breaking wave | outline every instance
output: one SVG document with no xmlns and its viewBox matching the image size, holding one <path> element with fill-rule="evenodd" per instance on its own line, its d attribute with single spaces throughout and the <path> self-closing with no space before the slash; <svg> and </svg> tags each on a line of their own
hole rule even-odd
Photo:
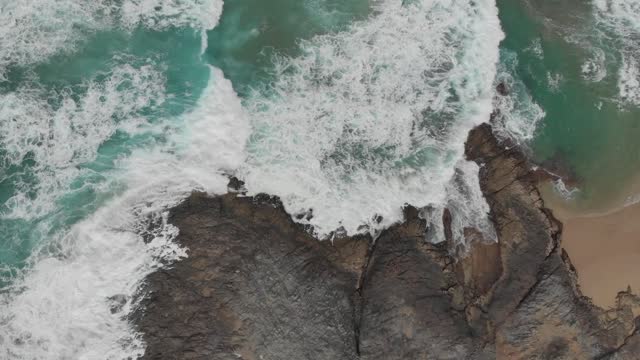
<svg viewBox="0 0 640 360">
<path fill-rule="evenodd" d="M 487 120 L 492 109 L 492 87 L 498 61 L 498 45 L 503 37 L 494 1 L 426 0 L 407 3 L 399 0 L 378 2 L 375 15 L 368 20 L 352 25 L 347 31 L 315 37 L 301 44 L 303 55 L 295 58 L 280 58 L 276 67 L 277 81 L 268 89 L 254 93 L 246 102 L 254 131 L 248 146 L 248 162 L 241 172 L 253 192 L 265 192 L 280 195 L 288 211 L 295 214 L 313 209 L 313 218 L 308 221 L 324 237 L 338 227 L 352 235 L 367 226 L 370 230 L 388 225 L 401 219 L 401 207 L 406 203 L 437 208 L 425 214 L 434 225 L 440 222 L 442 211 L 450 201 L 451 183 L 462 174 L 464 184 L 477 183 L 477 171 L 460 164 L 467 133 L 474 126 Z M 471 223 L 488 229 L 485 200 L 457 207 L 453 218 L 471 217 Z M 380 225 L 373 221 L 378 215 L 384 217 Z M 439 231 L 433 241 L 443 240 L 443 234 Z M 480 189 L 458 187 L 459 191 Z"/>
<path fill-rule="evenodd" d="M 406 203 L 424 207 L 421 214 L 429 223 L 432 242 L 443 240 L 442 218 L 445 208 L 452 213 L 454 239 L 464 247 L 466 227 L 475 227 L 489 240 L 495 237 L 488 215 L 489 208 L 478 185 L 478 165 L 464 160 L 464 143 L 471 128 L 489 119 L 494 105 L 494 91 L 502 32 L 494 0 L 387 0 L 375 2 L 375 12 L 366 20 L 355 22 L 344 31 L 317 36 L 300 43 L 300 57 L 275 57 L 275 81 L 241 100 L 221 71 L 203 64 L 205 31 L 215 26 L 223 8 L 221 1 L 138 0 L 89 2 L 32 0 L 0 3 L 0 43 L 10 45 L 0 49 L 0 127 L 8 132 L 0 134 L 1 182 L 10 191 L 0 212 L 0 229 L 11 251 L 28 251 L 22 262 L 4 264 L 0 300 L 0 357 L 42 359 L 51 357 L 84 359 L 136 357 L 144 351 L 144 344 L 126 319 L 136 307 L 136 293 L 143 278 L 152 271 L 188 254 L 172 241 L 178 230 L 167 223 L 167 211 L 195 189 L 217 194 L 226 192 L 227 173 L 243 177 L 251 193 L 264 192 L 280 196 L 291 215 L 314 209 L 309 222 L 323 238 L 338 229 L 348 233 L 374 232 L 401 219 L 401 207 Z M 187 29 L 197 36 L 197 49 L 178 49 L 190 63 L 173 66 L 154 54 L 119 54 L 107 60 L 105 69 L 68 86 L 41 85 L 37 68 L 57 55 L 71 55 L 87 44 L 89 35 L 112 31 L 137 37 L 174 28 Z M 171 88 L 170 75 L 186 69 L 196 72 L 191 79 L 204 82 L 201 88 L 186 79 L 179 92 Z M 17 68 L 21 80 L 17 86 L 7 86 Z"/>
</svg>

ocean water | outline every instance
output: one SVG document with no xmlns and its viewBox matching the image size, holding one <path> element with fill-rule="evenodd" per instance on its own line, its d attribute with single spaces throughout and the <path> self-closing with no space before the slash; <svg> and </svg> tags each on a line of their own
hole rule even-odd
<svg viewBox="0 0 640 360">
<path fill-rule="evenodd" d="M 477 180 L 478 166 L 464 159 L 463 150 L 468 130 L 489 119 L 495 107 L 500 110 L 496 129 L 522 146 L 537 162 L 562 166 L 580 179 L 574 201 L 585 208 L 610 195 L 611 182 L 622 186 L 637 173 L 636 117 L 640 100 L 638 41 L 638 3 L 634 1 L 559 2 L 492 0 L 279 0 L 266 3 L 255 0 L 30 0 L 18 1 L 0 0 L 0 359 L 122 359 L 142 354 L 145 345 L 126 318 L 137 307 L 138 288 L 147 274 L 189 254 L 173 242 L 178 230 L 167 223 L 167 211 L 194 190 L 223 194 L 230 174 L 244 179 L 250 194 L 265 192 L 280 196 L 289 214 L 313 212 L 313 218 L 297 220 L 312 225 L 319 239 L 329 239 L 337 233 L 376 232 L 401 219 L 401 208 L 406 202 L 423 208 L 420 214 L 429 222 L 429 241 L 442 241 L 441 219 L 444 208 L 452 210 L 455 241 L 465 247 L 464 227 L 475 227 L 491 242 L 495 236 Z M 508 85 L 509 96 L 496 95 L 495 86 L 501 82 Z"/>
<path fill-rule="evenodd" d="M 562 184 L 557 188 L 559 197 L 568 197 L 566 205 L 580 212 L 602 211 L 621 198 L 633 196 L 629 188 L 637 188 L 637 175 L 640 170 L 640 144 L 637 140 L 640 135 L 638 97 L 640 75 L 638 68 L 640 37 L 640 2 L 635 0 L 546 2 L 542 1 L 506 1 L 498 1 L 501 23 L 507 35 L 501 46 L 501 62 L 506 71 L 504 77 L 514 83 L 515 92 L 507 100 L 507 110 L 515 102 L 517 112 L 507 111 L 505 128 L 518 139 L 529 139 L 523 142 L 537 162 L 572 177 L 578 188 L 563 192 Z"/>
</svg>

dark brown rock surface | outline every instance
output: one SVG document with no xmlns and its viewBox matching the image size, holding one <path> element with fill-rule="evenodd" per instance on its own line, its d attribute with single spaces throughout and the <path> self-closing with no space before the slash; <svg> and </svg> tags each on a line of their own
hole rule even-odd
<svg viewBox="0 0 640 360">
<path fill-rule="evenodd" d="M 368 246 L 367 240 L 344 241 L 333 246 L 329 243 L 319 242 L 294 225 L 277 201 L 267 198 L 244 198 L 233 195 L 212 198 L 197 192 L 172 211 L 170 221 L 180 228 L 179 242 L 190 249 L 188 258 L 175 264 L 172 268 L 154 273 L 147 280 L 150 294 L 144 305 L 144 311 L 137 324 L 144 331 L 147 344 L 146 359 L 356 359 L 356 348 L 353 327 L 353 294 Z"/>
<path fill-rule="evenodd" d="M 415 207 L 405 207 L 405 221 L 382 232 L 374 244 L 366 236 L 319 242 L 291 220 L 277 199 L 266 196 L 246 197 L 230 194 L 213 198 L 197 192 L 173 210 L 170 221 L 181 230 L 177 241 L 189 249 L 189 257 L 148 277 L 143 304 L 134 321 L 147 343 L 146 359 L 525 359 L 640 359 L 640 339 L 635 320 L 640 311 L 640 299 L 629 293 L 620 293 L 617 308 L 606 311 L 593 306 L 587 298 L 581 297 L 568 255 L 560 250 L 561 226 L 544 207 L 525 157 L 515 149 L 507 149 L 494 137 L 488 124 L 471 131 L 466 147 L 467 157 L 481 166 L 481 186 L 489 204 L 499 240 L 495 242 L 474 241 L 464 256 L 456 253 L 450 243 L 432 244 L 425 241 L 426 224 Z M 452 214 L 445 212 L 444 229 Z M 467 236 L 477 238 L 472 228 Z"/>
<path fill-rule="evenodd" d="M 480 309 L 474 313 L 467 311 L 469 322 L 479 333 L 486 329 L 485 340 L 495 343 L 496 359 L 596 359 L 616 352 L 635 329 L 633 312 L 637 312 L 638 299 L 630 295 L 625 300 L 621 299 L 618 308 L 607 311 L 597 308 L 578 291 L 575 273 L 572 269 L 568 255 L 560 250 L 561 225 L 545 207 L 535 184 L 536 177 L 531 171 L 524 157 L 516 148 L 504 148 L 492 134 L 490 126 L 483 125 L 471 131 L 466 147 L 468 158 L 477 162 L 481 167 L 480 175 L 481 187 L 490 206 L 498 237 L 502 274 L 490 291 L 473 298 L 467 306 Z M 624 359 L 636 359 L 628 356 Z"/>
</svg>

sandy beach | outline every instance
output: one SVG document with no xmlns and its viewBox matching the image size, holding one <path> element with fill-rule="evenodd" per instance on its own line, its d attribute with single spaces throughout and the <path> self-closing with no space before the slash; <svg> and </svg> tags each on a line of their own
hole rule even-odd
<svg viewBox="0 0 640 360">
<path fill-rule="evenodd" d="M 590 214 L 580 213 L 570 209 L 560 200 L 543 187 L 543 196 L 545 200 L 545 205 L 553 210 L 554 214 L 563 224 L 562 246 L 567 252 L 578 273 L 579 284 L 584 295 L 590 297 L 596 305 L 605 308 L 614 306 L 617 293 L 630 287 L 635 294 L 640 293 L 640 204 L 634 204 L 598 214 Z"/>
</svg>

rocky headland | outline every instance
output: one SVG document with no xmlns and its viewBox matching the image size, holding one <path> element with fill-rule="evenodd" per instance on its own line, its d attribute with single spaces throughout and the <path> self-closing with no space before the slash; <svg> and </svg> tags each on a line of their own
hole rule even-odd
<svg viewBox="0 0 640 360">
<path fill-rule="evenodd" d="M 254 360 L 427 359 L 640 359 L 640 320 L 640 299 L 629 292 L 618 293 L 616 307 L 604 311 L 581 294 L 568 254 L 560 246 L 562 226 L 545 207 L 537 188 L 538 176 L 517 148 L 503 144 L 493 135 L 490 125 L 483 125 L 471 131 L 466 146 L 467 158 L 481 165 L 480 180 L 497 232 L 498 242 L 471 241 L 471 247 L 462 253 L 449 240 L 437 245 L 425 241 L 426 224 L 415 207 L 405 206 L 405 221 L 383 231 L 374 243 L 368 235 L 319 242 L 302 226 L 293 222 L 277 198 L 266 195 L 247 197 L 234 192 L 218 197 L 196 192 L 171 211 L 170 222 L 181 229 L 177 241 L 188 249 L 189 257 L 148 276 L 143 292 L 145 297 L 133 320 L 147 345 L 144 359 L 241 359 Z M 451 224 L 451 213 L 445 212 L 443 223 L 446 230 Z M 473 229 L 468 229 L 468 237 L 475 237 Z"/>
</svg>

